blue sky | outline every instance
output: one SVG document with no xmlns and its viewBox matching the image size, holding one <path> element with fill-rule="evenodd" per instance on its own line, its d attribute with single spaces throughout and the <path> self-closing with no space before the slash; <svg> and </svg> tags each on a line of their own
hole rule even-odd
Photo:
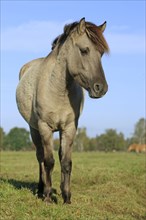
<svg viewBox="0 0 146 220">
<path fill-rule="evenodd" d="M 145 1 L 11 1 L 3 0 L 1 3 L 1 125 L 6 133 L 15 126 L 28 128 L 27 124 L 20 115 L 17 109 L 15 98 L 15 92 L 18 81 L 18 76 L 20 68 L 27 62 L 38 57 L 46 56 L 50 51 L 52 41 L 58 34 L 62 33 L 63 27 L 66 23 L 80 20 L 83 17 L 90 21 L 99 25 L 107 20 L 107 27 L 104 34 L 110 48 L 111 52 L 109 56 L 105 55 L 102 59 L 103 68 L 109 85 L 109 92 L 101 99 L 97 100 L 89 99 L 87 92 L 84 109 L 79 122 L 79 127 L 86 127 L 89 136 L 99 135 L 109 128 L 117 129 L 118 132 L 123 132 L 126 137 L 130 137 L 134 130 L 134 125 L 141 117 L 145 117 Z"/>
</svg>

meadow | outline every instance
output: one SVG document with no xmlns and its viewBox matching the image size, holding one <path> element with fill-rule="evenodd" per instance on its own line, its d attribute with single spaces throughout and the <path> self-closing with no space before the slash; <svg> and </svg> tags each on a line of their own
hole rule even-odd
<svg viewBox="0 0 146 220">
<path fill-rule="evenodd" d="M 42 200 L 37 198 L 36 196 L 38 177 L 38 164 L 35 156 L 35 152 L 1 152 L 1 181 L 0 188 L 1 220 L 142 220 L 146 219 L 146 158 L 144 154 L 126 153 L 111 153 L 97 152 L 77 153 L 73 153 L 72 160 L 73 160 L 72 181 L 72 205 L 63 205 L 59 187 L 60 183 L 60 167 L 58 159 L 57 152 L 55 152 L 55 157 L 56 161 L 53 176 L 53 187 L 57 189 L 57 193 L 58 204 L 47 205 Z"/>
</svg>

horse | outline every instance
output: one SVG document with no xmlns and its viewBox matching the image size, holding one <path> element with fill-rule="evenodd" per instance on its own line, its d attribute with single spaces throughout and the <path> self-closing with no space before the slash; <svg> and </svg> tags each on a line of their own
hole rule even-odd
<svg viewBox="0 0 146 220">
<path fill-rule="evenodd" d="M 137 153 L 146 152 L 146 144 L 133 144 L 129 146 L 128 151 L 128 152 L 135 151 Z"/>
<path fill-rule="evenodd" d="M 109 52 L 109 47 L 103 35 L 103 33 L 106 27 L 106 22 L 98 26 L 93 23 L 86 21 L 84 17 L 80 21 L 65 25 L 63 33 L 56 38 L 53 42 L 51 52 L 45 57 L 36 59 L 29 62 L 22 67 L 19 74 L 19 83 L 16 90 L 16 100 L 19 112 L 29 125 L 31 137 L 36 149 L 36 155 L 39 165 L 39 170 L 38 197 L 42 196 L 47 203 L 53 203 L 52 173 L 55 162 L 53 155 L 53 133 L 59 130 L 60 140 L 60 145 L 58 153 L 60 162 L 61 172 L 61 180 L 60 187 L 62 196 L 64 203 L 69 204 L 71 203 L 71 188 L 70 183 L 72 167 L 72 158 L 71 158 L 73 142 L 77 130 L 79 117 L 83 109 L 84 97 L 83 89 L 87 90 L 91 98 L 99 98 L 104 96 L 108 90 L 108 86 L 102 66 L 101 61 L 102 54 Z"/>
</svg>

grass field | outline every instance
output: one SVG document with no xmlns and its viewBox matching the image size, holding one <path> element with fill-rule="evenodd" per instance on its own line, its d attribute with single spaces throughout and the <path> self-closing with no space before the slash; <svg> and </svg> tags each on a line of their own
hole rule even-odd
<svg viewBox="0 0 146 220">
<path fill-rule="evenodd" d="M 72 190 L 72 205 L 63 205 L 59 187 L 60 181 L 60 168 L 58 160 L 57 153 L 55 153 L 56 162 L 53 174 L 53 187 L 57 189 L 58 193 L 58 204 L 47 205 L 41 200 L 36 198 L 35 194 L 36 192 L 38 177 L 38 165 L 35 156 L 35 152 L 1 152 L 1 185 L 0 189 L 1 207 L 1 220 L 142 220 L 146 219 L 145 210 L 146 212 L 146 189 L 145 180 L 146 176 L 145 171 L 145 154 L 136 155 L 135 153 L 100 153 L 96 152 L 88 153 L 73 153 Z"/>
</svg>

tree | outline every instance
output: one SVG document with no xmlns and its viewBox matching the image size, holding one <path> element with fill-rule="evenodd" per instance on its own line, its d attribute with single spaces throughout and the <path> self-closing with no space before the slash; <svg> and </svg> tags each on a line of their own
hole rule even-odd
<svg viewBox="0 0 146 220">
<path fill-rule="evenodd" d="M 89 143 L 88 150 L 90 151 L 94 151 L 98 150 L 97 147 L 97 138 L 91 138 L 89 139 Z"/>
<path fill-rule="evenodd" d="M 87 151 L 89 146 L 89 139 L 86 133 L 86 129 L 85 127 L 83 128 L 78 128 L 77 134 L 75 138 L 74 143 L 73 150 L 76 151 L 81 151 L 79 152 L 83 151 Z"/>
<path fill-rule="evenodd" d="M 140 119 L 138 119 L 140 120 L 136 123 L 133 136 L 133 138 L 132 136 L 133 142 L 137 143 L 142 144 L 146 143 L 146 119 L 142 118 Z"/>
<path fill-rule="evenodd" d="M 121 133 L 117 134 L 116 130 L 112 129 L 107 129 L 105 133 L 106 134 L 103 134 L 97 137 L 97 149 L 99 150 L 110 151 L 117 150 L 115 151 L 125 150 L 125 144 L 124 135 Z"/>
<path fill-rule="evenodd" d="M 5 133 L 2 127 L 0 127 L 0 149 L 3 149 L 3 145 L 5 136 Z"/>
<path fill-rule="evenodd" d="M 19 128 L 15 127 L 16 128 L 12 128 L 8 134 L 6 136 L 4 140 L 4 149 L 9 150 L 14 150 L 18 151 L 19 150 L 30 149 L 32 147 L 32 143 L 30 139 L 30 134 L 27 130 L 23 128 Z"/>
<path fill-rule="evenodd" d="M 60 145 L 60 141 L 57 137 L 55 140 L 54 138 L 54 150 L 57 151 L 59 149 Z"/>
</svg>

